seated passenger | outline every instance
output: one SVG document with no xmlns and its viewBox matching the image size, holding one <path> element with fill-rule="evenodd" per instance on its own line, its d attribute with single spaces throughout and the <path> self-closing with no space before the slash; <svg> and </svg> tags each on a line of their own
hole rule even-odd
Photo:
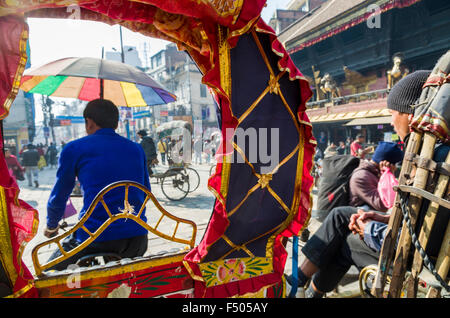
<svg viewBox="0 0 450 318">
<path fill-rule="evenodd" d="M 87 136 L 68 143 L 61 152 L 56 177 L 56 181 L 49 198 L 47 208 L 47 227 L 44 234 L 48 238 L 57 235 L 59 223 L 63 216 L 67 201 L 74 186 L 77 177 L 84 192 L 83 205 L 79 218 L 81 219 L 96 196 L 103 188 L 114 182 L 125 180 L 134 181 L 139 183 L 150 189 L 149 178 L 144 151 L 140 145 L 119 135 L 115 131 L 118 125 L 119 115 L 117 107 L 110 100 L 98 99 L 89 102 L 83 113 Z M 121 219 L 110 224 L 107 228 L 98 238 L 82 251 L 51 268 L 61 270 L 86 255 L 98 253 L 114 253 L 124 258 L 141 256 L 147 251 L 147 230 L 135 222 L 125 219 Z M 124 206 L 124 189 L 116 188 L 106 194 L 103 199 L 112 214 L 117 214 Z M 100 202 L 84 225 L 93 234 L 108 218 L 108 214 Z M 79 229 L 61 242 L 64 250 L 71 250 L 86 240 L 89 236 L 83 229 Z M 139 190 L 130 188 L 128 199 L 130 204 L 138 212 L 145 198 L 145 193 Z M 61 251 L 57 250 L 50 257 L 49 261 L 61 255 Z M 140 217 L 146 222 L 145 210 Z"/>
<path fill-rule="evenodd" d="M 311 283 L 305 292 L 306 298 L 318 298 L 334 289 L 352 265 L 356 266 L 360 270 L 368 265 L 377 264 L 383 241 L 386 234 L 390 215 L 378 213 L 374 211 L 367 212 L 353 207 L 339 207 L 332 210 L 320 227 L 303 247 L 302 251 L 306 258 L 298 269 L 298 285 L 302 288 L 311 278 Z M 406 143 L 410 132 L 409 123 L 409 115 L 414 112 L 411 106 L 419 98 L 424 84 L 430 73 L 429 71 L 418 71 L 407 76 L 394 86 L 388 98 L 388 106 L 392 114 L 392 126 L 401 139 Z M 427 254 L 433 256 L 437 256 L 449 219 L 448 209 L 441 207 L 438 211 L 426 250 Z M 435 150 L 434 161 L 439 162 L 444 161 L 449 151 L 450 147 L 445 145 L 439 145 Z M 292 284 L 292 275 L 286 278 Z M 421 215 L 423 215 L 426 204 L 422 209 Z M 417 222 L 420 226 L 420 218 Z"/>
<path fill-rule="evenodd" d="M 389 209 L 384 204 L 378 190 L 378 184 L 383 168 L 389 168 L 393 170 L 395 168 L 395 164 L 403 159 L 403 153 L 395 143 L 389 142 L 381 142 L 370 160 L 361 160 L 359 167 L 354 171 L 350 179 L 349 185 L 350 193 L 350 206 L 363 208 L 368 209 L 372 209 L 378 211 L 385 212 Z"/>
</svg>

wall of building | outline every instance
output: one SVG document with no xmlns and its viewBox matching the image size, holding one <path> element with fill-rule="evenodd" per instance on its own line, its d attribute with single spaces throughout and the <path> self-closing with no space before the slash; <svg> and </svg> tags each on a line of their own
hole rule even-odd
<svg viewBox="0 0 450 318">
<path fill-rule="evenodd" d="M 344 65 L 366 76 L 376 74 L 378 81 L 374 87 L 380 87 L 381 83 L 386 83 L 386 71 L 392 67 L 392 56 L 398 52 L 402 52 L 405 58 L 403 63 L 412 71 L 419 69 L 431 69 L 439 57 L 450 48 L 450 21 L 448 17 L 450 13 L 450 3 L 446 0 L 424 0 L 414 5 L 401 9 L 394 9 L 381 14 L 381 28 L 369 28 L 366 23 L 362 23 L 323 41 L 294 53 L 290 55 L 298 68 L 307 76 L 313 77 L 312 66 L 315 65 L 322 75 L 326 72 L 331 74 L 339 84 L 345 81 Z"/>
<path fill-rule="evenodd" d="M 5 146 L 16 150 L 20 150 L 23 146 L 29 143 L 28 125 L 27 118 L 27 106 L 30 102 L 24 96 L 24 92 L 20 90 L 10 109 L 9 115 L 3 121 L 4 136 L 5 142 Z"/>
<path fill-rule="evenodd" d="M 168 110 L 169 116 L 155 116 L 156 120 L 162 122 L 169 120 L 175 116 L 192 116 L 192 120 L 202 120 L 206 123 L 213 123 L 217 121 L 216 108 L 213 98 L 206 85 L 202 84 L 202 75 L 197 67 L 184 51 L 177 51 L 176 45 L 170 44 L 164 49 L 151 57 L 152 67 L 148 72 L 150 76 L 159 82 L 171 92 L 177 96 L 177 101 L 166 105 L 155 108 L 157 114 Z M 159 66 L 157 61 L 160 61 Z"/>
</svg>

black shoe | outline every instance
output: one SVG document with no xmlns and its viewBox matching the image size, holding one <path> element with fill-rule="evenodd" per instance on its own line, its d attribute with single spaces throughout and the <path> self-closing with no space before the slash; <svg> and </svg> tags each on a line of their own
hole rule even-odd
<svg viewBox="0 0 450 318">
<path fill-rule="evenodd" d="M 310 234 L 309 230 L 307 228 L 303 230 L 300 236 L 300 241 L 301 241 L 305 243 L 308 241 Z"/>
<path fill-rule="evenodd" d="M 286 281 L 290 284 L 289 285 L 293 286 L 292 285 L 293 278 L 292 275 L 286 275 L 285 273 L 285 277 Z"/>
<path fill-rule="evenodd" d="M 35 183 L 35 187 L 38 188 L 39 186 L 39 185 L 38 181 L 33 182 Z"/>
</svg>

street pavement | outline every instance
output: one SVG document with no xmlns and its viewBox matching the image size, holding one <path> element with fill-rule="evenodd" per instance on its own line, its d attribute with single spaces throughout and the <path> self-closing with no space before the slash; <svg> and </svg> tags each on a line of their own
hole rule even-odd
<svg viewBox="0 0 450 318">
<path fill-rule="evenodd" d="M 209 176 L 210 164 L 192 165 L 198 172 L 200 176 L 200 185 L 198 189 L 187 195 L 182 201 L 171 201 L 165 197 L 155 179 L 151 179 L 152 192 L 163 208 L 170 213 L 178 217 L 194 221 L 197 226 L 196 244 L 200 243 L 210 218 L 214 202 L 214 197 L 207 187 L 207 181 Z M 39 227 L 36 235 L 27 245 L 23 254 L 23 259 L 30 271 L 34 274 L 31 252 L 36 245 L 46 240 L 43 234 L 46 224 L 46 206 L 50 193 L 55 181 L 56 168 L 45 167 L 39 174 L 39 188 L 29 187 L 26 181 L 18 181 L 20 188 L 19 198 L 25 201 L 39 211 Z M 145 255 L 179 251 L 187 247 L 177 243 L 173 243 L 149 233 L 148 251 Z M 347 276 L 344 285 L 340 286 L 340 291 L 352 292 L 359 289 L 356 281 L 358 272 L 353 267 Z M 314 208 L 316 203 L 315 189 L 313 195 L 313 211 L 308 228 L 312 235 L 320 225 L 319 221 L 315 218 Z M 292 274 L 292 237 L 288 242 L 286 249 L 288 253 L 288 257 L 285 268 L 285 274 Z M 48 246 L 39 250 L 38 256 L 41 263 L 45 262 L 56 247 Z M 155 224 L 159 219 L 160 215 L 158 211 L 149 207 L 146 213 L 149 224 Z M 158 229 L 167 234 L 172 235 L 174 228 L 174 223 L 162 221 Z M 191 229 L 180 227 L 177 232 L 177 237 L 190 238 Z M 81 210 L 82 204 L 82 198 L 72 197 L 72 201 L 77 210 Z M 65 220 L 71 227 L 77 223 L 77 214 Z M 301 247 L 304 243 L 300 241 L 299 245 L 299 264 L 303 259 L 301 252 Z M 158 166 L 155 172 L 162 172 L 167 166 Z"/>
</svg>

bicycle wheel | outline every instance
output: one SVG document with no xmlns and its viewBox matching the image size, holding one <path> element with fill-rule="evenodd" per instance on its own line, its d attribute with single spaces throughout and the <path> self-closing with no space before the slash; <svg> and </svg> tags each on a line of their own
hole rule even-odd
<svg viewBox="0 0 450 318">
<path fill-rule="evenodd" d="M 163 193 L 168 199 L 173 201 L 177 201 L 181 200 L 185 198 L 189 192 L 189 176 L 182 171 L 178 171 L 180 172 L 168 173 L 161 181 L 161 189 Z"/>
<path fill-rule="evenodd" d="M 216 165 L 217 164 L 215 164 L 211 166 L 209 172 L 209 176 L 211 176 L 215 173 Z"/>
<path fill-rule="evenodd" d="M 195 169 L 188 167 L 186 167 L 184 171 L 188 175 L 189 179 L 189 185 L 190 187 L 189 192 L 193 192 L 194 191 L 199 187 L 200 183 L 200 177 L 198 173 Z"/>
</svg>

